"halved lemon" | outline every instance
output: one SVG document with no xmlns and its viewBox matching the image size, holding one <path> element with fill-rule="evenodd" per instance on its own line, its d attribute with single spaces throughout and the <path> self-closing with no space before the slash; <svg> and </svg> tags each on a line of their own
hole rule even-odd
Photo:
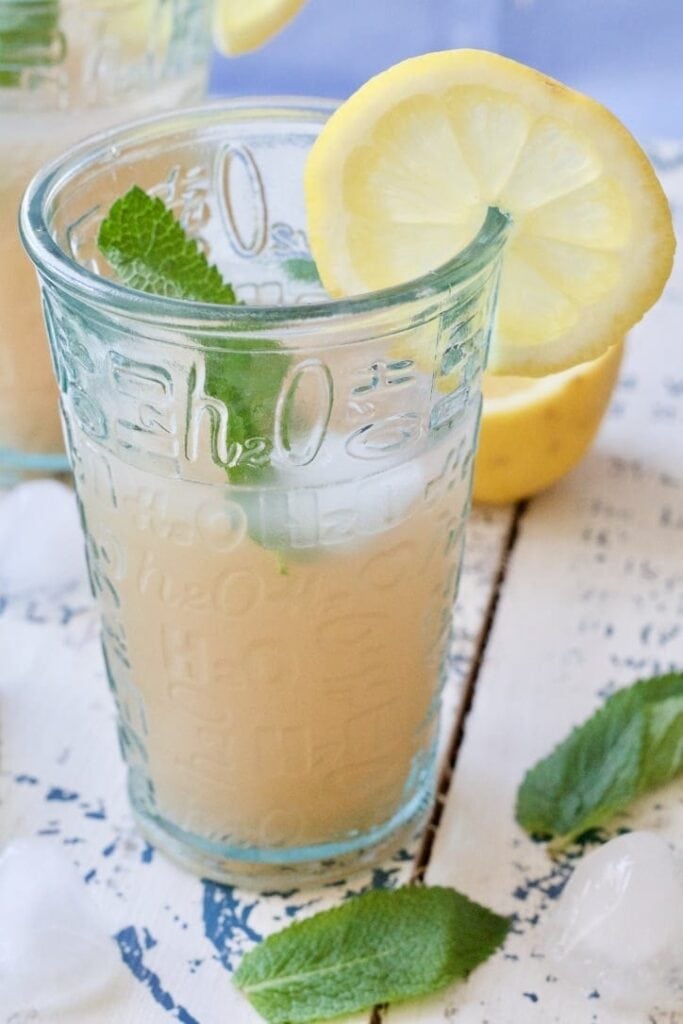
<svg viewBox="0 0 683 1024">
<path fill-rule="evenodd" d="M 510 213 L 514 224 L 504 257 L 497 319 L 488 368 L 502 374 L 541 376 L 597 357 L 618 341 L 657 299 L 670 273 L 675 245 L 669 206 L 647 157 L 623 125 L 600 104 L 523 65 L 486 51 L 458 50 L 413 57 L 370 80 L 332 115 L 312 149 L 306 169 L 306 195 L 311 246 L 323 283 L 332 295 L 352 295 L 408 281 L 447 261 L 476 235 L 490 205 Z"/>
<path fill-rule="evenodd" d="M 213 35 L 214 43 L 219 51 L 227 56 L 236 56 L 260 48 L 292 19 L 304 4 L 306 0 L 214 0 Z"/>
<path fill-rule="evenodd" d="M 483 387 L 483 406 L 479 442 L 474 474 L 474 499 L 479 502 L 501 504 L 529 497 L 555 483 L 578 463 L 592 442 L 609 403 L 623 354 L 623 342 L 612 346 L 598 359 L 543 378 L 528 378 L 485 375 Z"/>
</svg>

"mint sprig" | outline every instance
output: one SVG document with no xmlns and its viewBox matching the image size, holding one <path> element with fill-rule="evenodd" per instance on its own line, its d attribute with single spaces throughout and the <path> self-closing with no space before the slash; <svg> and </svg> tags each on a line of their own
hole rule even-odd
<svg viewBox="0 0 683 1024">
<path fill-rule="evenodd" d="M 391 891 L 370 891 L 338 907 L 296 923 L 271 936 L 244 957 L 233 980 L 269 1024 L 301 1024 L 326 1020 L 388 1002 L 399 1002 L 431 993 L 467 975 L 502 944 L 511 922 L 452 889 L 409 887 Z"/>
<path fill-rule="evenodd" d="M 152 197 L 135 185 L 113 204 L 99 231 L 98 246 L 120 280 L 130 288 L 166 297 L 226 305 L 235 305 L 236 299 L 232 286 L 224 281 L 216 267 L 211 265 L 195 240 L 188 237 L 182 226 L 160 198 Z M 270 463 L 277 397 L 290 361 L 276 341 L 227 336 L 213 337 L 205 358 L 205 388 L 208 395 L 223 402 L 228 411 L 228 443 L 240 454 L 226 471 L 232 484 L 262 483 Z M 215 351 L 223 345 L 226 351 Z"/>
<path fill-rule="evenodd" d="M 551 852 L 559 852 L 584 833 L 607 822 L 611 816 L 641 795 L 667 783 L 683 771 L 683 672 L 672 673 L 640 681 L 612 695 L 596 713 L 579 727 L 547 757 L 528 772 L 518 792 L 516 811 L 517 822 L 529 833 L 551 839 Z"/>
<path fill-rule="evenodd" d="M 46 54 L 55 38 L 59 21 L 59 0 L 5 0 L 0 6 L 0 87 L 18 87 L 21 83 L 21 69 L 51 63 Z"/>
<path fill-rule="evenodd" d="M 98 246 L 122 282 L 130 288 L 165 297 L 229 305 L 236 303 L 232 286 L 225 283 L 216 267 L 210 264 L 195 240 L 188 237 L 182 226 L 160 198 L 150 197 L 141 187 L 133 186 L 126 194 L 114 202 L 107 217 L 101 224 L 98 236 Z"/>
</svg>

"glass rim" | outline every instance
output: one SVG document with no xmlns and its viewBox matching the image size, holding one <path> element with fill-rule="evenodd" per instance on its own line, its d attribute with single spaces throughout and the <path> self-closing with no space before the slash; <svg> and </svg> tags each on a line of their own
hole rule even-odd
<svg viewBox="0 0 683 1024">
<path fill-rule="evenodd" d="M 405 283 L 348 297 L 295 304 L 253 304 L 227 305 L 161 296 L 139 291 L 100 275 L 78 263 L 53 239 L 49 224 L 49 208 L 56 194 L 84 169 L 113 158 L 135 143 L 156 143 L 166 135 L 176 135 L 201 123 L 217 124 L 223 115 L 229 123 L 231 113 L 239 121 L 260 119 L 283 122 L 308 116 L 311 123 L 324 123 L 340 102 L 323 98 L 294 96 L 248 97 L 215 100 L 172 113 L 154 114 L 87 137 L 42 167 L 30 181 L 21 200 L 19 226 L 23 245 L 41 276 L 91 304 L 102 305 L 132 318 L 172 324 L 176 329 L 227 329 L 236 331 L 374 314 L 394 307 L 437 299 L 455 288 L 463 287 L 494 262 L 508 235 L 512 219 L 495 207 L 490 207 L 475 237 L 448 261 Z"/>
</svg>

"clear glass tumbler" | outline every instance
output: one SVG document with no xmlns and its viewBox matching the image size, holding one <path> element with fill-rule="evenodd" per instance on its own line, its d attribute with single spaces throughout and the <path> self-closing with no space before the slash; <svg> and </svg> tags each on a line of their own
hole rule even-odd
<svg viewBox="0 0 683 1024">
<path fill-rule="evenodd" d="M 22 203 L 22 233 L 39 275 L 86 540 L 92 584 L 102 612 L 104 657 L 116 703 L 132 806 L 142 829 L 159 846 L 205 877 L 263 887 L 340 876 L 394 848 L 423 821 L 433 798 L 442 666 L 460 563 L 480 408 L 480 391 L 507 219 L 493 210 L 472 244 L 445 266 L 407 285 L 342 301 L 327 300 L 308 250 L 302 183 L 306 153 L 333 107 L 324 101 L 245 100 L 148 121 L 95 138 L 37 176 Z M 242 305 L 218 306 L 145 295 L 113 282 L 95 245 L 98 227 L 111 202 L 134 184 L 164 198 L 235 288 Z"/>
<path fill-rule="evenodd" d="M 169 109 L 202 97 L 209 62 L 208 0 L 0 0 L 0 485 L 11 483 L 25 473 L 67 470 L 59 421 L 57 391 L 45 340 L 34 274 L 21 246 L 16 225 L 21 196 L 32 175 L 46 160 L 81 138 L 122 121 Z"/>
</svg>

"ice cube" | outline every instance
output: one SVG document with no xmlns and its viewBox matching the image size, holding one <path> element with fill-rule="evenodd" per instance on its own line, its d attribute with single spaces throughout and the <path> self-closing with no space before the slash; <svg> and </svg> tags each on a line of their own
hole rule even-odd
<svg viewBox="0 0 683 1024">
<path fill-rule="evenodd" d="M 11 595 L 22 595 L 34 592 L 54 594 L 71 584 L 86 583 L 86 571 L 83 543 L 75 497 L 69 487 L 52 480 L 36 480 L 18 486 L 0 499 L 0 593 Z"/>
<path fill-rule="evenodd" d="M 0 858 L 0 1007 L 5 1011 L 58 1011 L 81 1006 L 102 995 L 120 979 L 123 969 L 115 943 L 109 936 L 106 922 L 95 905 L 77 871 L 65 855 L 44 839 L 17 839 L 6 846 Z"/>
<path fill-rule="evenodd" d="M 267 490 L 244 491 L 235 496 L 248 516 L 250 534 L 265 547 L 291 554 L 314 553 L 322 548 L 337 549 L 355 546 L 406 518 L 425 490 L 422 463 L 415 459 L 369 471 L 366 463 L 363 474 L 359 473 L 359 460 L 351 457 L 346 450 L 344 434 L 329 433 L 320 456 L 303 476 L 300 470 L 277 468 L 277 486 Z"/>
<path fill-rule="evenodd" d="M 559 977 L 572 982 L 589 991 L 597 990 L 603 1000 L 625 1009 L 647 1011 L 680 1003 L 683 993 L 683 874 L 680 862 L 663 839 L 652 832 L 636 831 L 615 838 L 580 861 L 566 887 L 548 931 L 549 953 Z"/>
</svg>

